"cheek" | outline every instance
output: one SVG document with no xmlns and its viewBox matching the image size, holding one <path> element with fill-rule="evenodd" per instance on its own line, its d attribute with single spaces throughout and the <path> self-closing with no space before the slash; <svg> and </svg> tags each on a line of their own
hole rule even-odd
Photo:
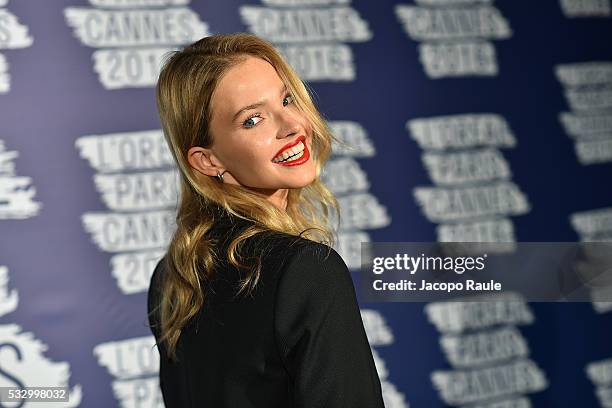
<svg viewBox="0 0 612 408">
<path fill-rule="evenodd" d="M 251 139 L 235 145 L 231 153 L 230 158 L 241 170 L 245 170 L 247 171 L 254 166 L 260 166 L 270 161 L 274 153 L 272 147 L 268 144 L 261 142 L 253 142 L 254 137 Z"/>
</svg>

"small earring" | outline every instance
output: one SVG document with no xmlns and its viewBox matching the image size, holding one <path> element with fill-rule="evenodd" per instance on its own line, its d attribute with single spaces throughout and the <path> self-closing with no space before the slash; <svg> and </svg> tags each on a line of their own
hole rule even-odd
<svg viewBox="0 0 612 408">
<path fill-rule="evenodd" d="M 221 183 L 223 183 L 224 182 L 223 177 L 224 173 L 228 170 L 224 170 L 222 173 L 217 170 L 217 174 L 216 176 Z"/>
</svg>

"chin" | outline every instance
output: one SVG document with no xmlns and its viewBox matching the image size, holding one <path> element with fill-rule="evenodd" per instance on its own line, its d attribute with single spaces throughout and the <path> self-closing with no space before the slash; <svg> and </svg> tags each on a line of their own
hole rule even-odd
<svg viewBox="0 0 612 408">
<path fill-rule="evenodd" d="M 301 188 L 305 187 L 313 183 L 314 182 L 314 178 L 312 179 L 310 179 L 293 183 L 290 184 L 285 187 L 286 188 L 298 189 Z"/>
<path fill-rule="evenodd" d="M 287 184 L 286 188 L 300 188 L 305 187 L 311 184 L 315 181 L 316 177 L 316 176 L 314 172 L 310 175 L 304 175 L 304 177 L 295 177 L 291 179 L 293 180 L 287 180 L 285 181 Z"/>
</svg>

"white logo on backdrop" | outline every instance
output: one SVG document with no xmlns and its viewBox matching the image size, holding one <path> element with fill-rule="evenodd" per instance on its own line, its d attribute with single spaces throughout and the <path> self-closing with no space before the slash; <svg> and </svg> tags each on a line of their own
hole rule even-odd
<svg viewBox="0 0 612 408">
<path fill-rule="evenodd" d="M 580 164 L 585 165 L 608 163 L 612 162 L 612 115 L 610 111 L 612 107 L 612 61 L 591 61 L 575 63 L 559 64 L 554 67 L 556 77 L 564 88 L 564 94 L 571 111 L 559 113 L 559 119 L 567 135 L 574 139 L 575 152 Z M 612 241 L 612 208 L 604 208 L 574 213 L 570 215 L 570 222 L 582 241 Z M 601 313 L 612 311 L 612 295 L 609 288 L 591 288 L 592 304 L 596 312 Z"/>
<path fill-rule="evenodd" d="M 377 311 L 368 309 L 361 309 L 361 315 L 368 340 L 371 347 L 377 371 L 380 379 L 384 402 L 386 408 L 408 408 L 409 404 L 405 400 L 404 394 L 398 391 L 394 384 L 389 381 L 389 374 L 385 362 L 380 356 L 377 350 L 378 347 L 391 345 L 394 341 L 394 337 L 390 327 L 387 324 L 382 314 Z"/>
<path fill-rule="evenodd" d="M 512 175 L 510 167 L 499 148 L 514 148 L 517 142 L 506 120 L 496 113 L 451 115 L 408 120 L 406 127 L 412 137 L 424 151 L 422 160 L 435 186 L 421 186 L 414 188 L 413 194 L 423 213 L 429 221 L 440 224 L 436 229 L 438 242 L 516 242 L 513 225 L 507 216 L 524 214 L 530 211 L 530 204 L 526 196 L 511 179 Z M 513 245 L 497 249 L 512 251 Z"/>
<path fill-rule="evenodd" d="M 612 9 L 610 0 L 560 0 L 561 8 L 565 16 L 569 18 L 590 17 L 608 17 L 612 16 Z"/>
<path fill-rule="evenodd" d="M 33 43 L 33 38 L 28 32 L 28 27 L 21 24 L 15 15 L 5 8 L 0 8 L 0 50 L 7 49 L 14 49 L 30 47 Z M 0 94 L 9 92 L 11 88 L 11 84 L 8 61 L 4 55 L 0 53 Z M 6 7 L 9 0 L 0 0 L 0 7 Z"/>
<path fill-rule="evenodd" d="M 30 177 L 16 176 L 14 159 L 18 158 L 18 152 L 6 150 L 3 140 L 0 139 L 0 219 L 23 219 L 32 217 L 38 214 L 42 206 L 42 204 L 33 200 L 36 191 L 33 185 Z"/>
<path fill-rule="evenodd" d="M 106 89 L 115 89 L 129 87 L 150 87 L 155 85 L 164 55 L 182 45 L 186 45 L 209 35 L 208 24 L 200 20 L 198 15 L 188 7 L 181 7 L 189 1 L 173 0 L 89 0 L 94 7 L 68 7 L 63 11 L 67 24 L 73 28 L 75 35 L 83 45 L 98 49 L 93 53 L 94 69 L 98 74 L 99 80 Z"/>
<path fill-rule="evenodd" d="M 146 337 L 133 338 L 119 341 L 103 343 L 96 346 L 93 351 L 100 365 L 105 367 L 113 378 L 112 387 L 115 398 L 119 401 L 119 405 L 124 408 L 141 407 L 164 407 L 158 376 L 160 360 L 159 352 L 155 345 L 155 340 L 153 336 L 144 336 Z"/>
<path fill-rule="evenodd" d="M 584 165 L 612 162 L 612 115 L 610 111 L 612 107 L 612 61 L 592 61 L 588 62 L 561 64 L 555 66 L 555 75 L 565 89 L 564 95 L 572 112 L 560 112 L 559 119 L 566 132 L 575 142 L 575 151 L 579 162 Z"/>
<path fill-rule="evenodd" d="M 351 48 L 343 43 L 369 41 L 373 36 L 367 24 L 355 9 L 348 6 L 350 0 L 264 0 L 263 2 L 267 7 L 244 5 L 240 6 L 240 14 L 249 31 L 273 43 L 303 80 L 310 81 L 353 81 L 356 77 L 356 71 Z"/>
<path fill-rule="evenodd" d="M 343 142 L 351 146 L 344 146 L 334 143 L 332 147 L 333 156 L 326 164 L 321 173 L 321 179 L 337 197 L 340 206 L 341 216 L 338 237 L 337 251 L 343 258 L 350 269 L 358 269 L 361 264 L 361 242 L 370 242 L 370 236 L 363 230 L 382 228 L 389 225 L 391 221 L 386 209 L 369 191 L 370 185 L 366 174 L 355 159 L 373 157 L 375 153 L 375 149 L 364 128 L 355 122 L 347 121 L 330 121 L 329 126 L 334 135 Z M 333 224 L 337 222 L 334 217 Z"/>
<path fill-rule="evenodd" d="M 23 331 L 19 325 L 12 323 L 10 324 L 0 324 L 0 387 L 69 387 L 70 367 L 67 362 L 53 362 L 45 357 L 43 353 L 48 350 L 48 346 L 35 338 L 33 333 Z M 9 290 L 8 285 L 9 278 L 7 266 L 0 266 L 0 317 L 16 310 L 19 298 L 16 289 Z M 75 385 L 69 392 L 69 402 L 47 403 L 44 406 L 65 408 L 78 406 L 82 398 L 81 385 Z M 41 406 L 39 402 L 26 402 L 19 407 L 34 407 Z"/>
<path fill-rule="evenodd" d="M 540 391 L 549 385 L 544 373 L 535 362 L 528 358 L 529 350 L 526 340 L 515 326 L 533 323 L 534 317 L 528 305 L 520 295 L 513 293 L 504 293 L 497 295 L 486 296 L 489 300 L 479 297 L 460 302 L 433 302 L 425 305 L 425 312 L 430 322 L 441 332 L 440 345 L 449 363 L 453 366 L 453 370 L 436 370 L 431 375 L 431 379 L 441 398 L 446 404 L 454 406 L 468 404 L 485 403 L 481 406 L 510 407 L 531 407 L 529 399 L 520 395 Z"/>
<path fill-rule="evenodd" d="M 0 317 L 6 314 L 13 312 L 17 308 L 18 302 L 18 294 L 16 289 L 9 290 L 8 283 L 9 279 L 8 272 L 8 267 L 0 265 Z"/>
<path fill-rule="evenodd" d="M 581 241 L 612 241 L 612 207 L 606 207 L 608 208 L 595 209 L 581 212 L 577 212 L 570 215 L 570 220 L 571 224 L 578 234 Z"/>
<path fill-rule="evenodd" d="M 585 371 L 586 371 L 588 377 L 596 388 L 595 392 L 602 407 L 612 407 L 612 358 L 602 360 L 592 362 L 586 365 Z"/>
<path fill-rule="evenodd" d="M 87 212 L 81 217 L 84 226 L 100 250 L 114 254 L 110 259 L 111 272 L 123 294 L 128 294 L 144 292 L 148 289 L 152 273 L 156 264 L 163 255 L 175 226 L 175 210 L 178 200 L 178 174 L 161 130 L 82 136 L 75 143 L 80 155 L 99 173 L 94 175 L 94 183 L 105 205 L 111 211 Z"/>
<path fill-rule="evenodd" d="M 447 77 L 485 76 L 496 76 L 499 70 L 494 46 L 489 40 L 509 39 L 512 35 L 512 31 L 507 21 L 496 7 L 490 6 L 491 1 L 441 0 L 417 0 L 418 5 L 399 4 L 395 6 L 395 12 L 405 31 L 412 40 L 420 42 L 419 47 L 420 60 L 429 79 L 437 79 Z"/>
<path fill-rule="evenodd" d="M 571 225 L 577 233 L 581 242 L 612 242 L 612 207 L 596 209 L 573 213 L 569 216 Z M 612 312 L 612 293 L 609 285 L 605 286 L 590 288 L 591 299 L 594 310 L 598 313 Z M 610 265 L 610 259 L 603 259 L 604 265 Z"/>
</svg>

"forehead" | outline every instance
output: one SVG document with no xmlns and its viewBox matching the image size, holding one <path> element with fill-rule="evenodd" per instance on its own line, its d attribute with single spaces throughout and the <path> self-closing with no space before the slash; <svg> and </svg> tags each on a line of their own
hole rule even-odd
<svg viewBox="0 0 612 408">
<path fill-rule="evenodd" d="M 212 103 L 213 115 L 218 115 L 226 117 L 231 117 L 237 111 L 245 106 L 259 101 L 264 98 L 272 98 L 277 96 L 278 89 L 282 86 L 282 81 L 276 72 L 273 66 L 266 61 L 249 55 L 246 59 L 228 70 L 219 82 L 213 94 Z"/>
</svg>

